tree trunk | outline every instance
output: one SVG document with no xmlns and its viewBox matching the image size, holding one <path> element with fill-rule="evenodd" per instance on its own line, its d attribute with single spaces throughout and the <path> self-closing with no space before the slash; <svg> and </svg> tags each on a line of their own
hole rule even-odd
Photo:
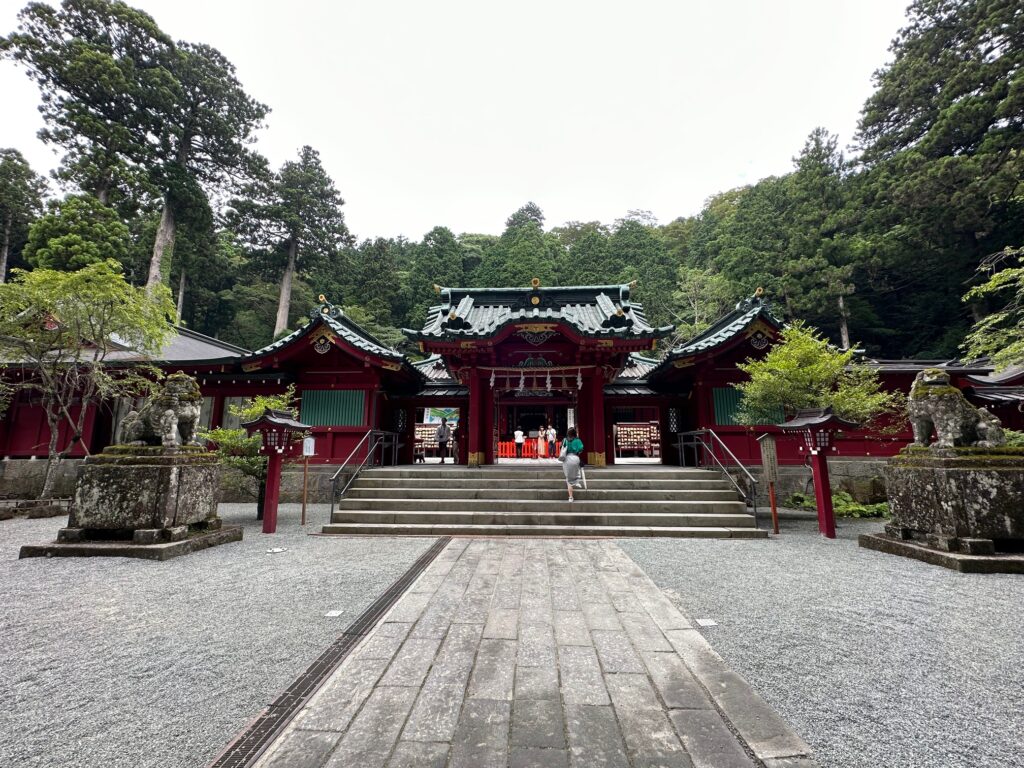
<svg viewBox="0 0 1024 768">
<path fill-rule="evenodd" d="M 186 284 L 186 272 L 183 266 L 181 272 L 177 300 L 177 306 L 176 311 L 177 323 L 180 325 L 182 321 L 182 317 Z"/>
<path fill-rule="evenodd" d="M 154 244 L 146 286 L 148 290 L 162 282 L 162 262 L 165 256 L 172 257 L 176 230 L 175 220 L 169 196 L 165 194 L 163 209 Z"/>
<path fill-rule="evenodd" d="M 298 246 L 297 239 L 293 237 L 289 243 L 288 258 L 288 263 L 281 282 L 278 307 L 274 333 L 275 338 L 288 327 L 288 321 L 293 279 L 295 271 Z"/>
<path fill-rule="evenodd" d="M 62 462 L 62 456 L 57 449 L 59 433 L 59 419 L 55 419 L 48 413 L 47 420 L 50 431 L 48 447 L 48 456 L 43 485 L 39 499 L 53 499 L 53 491 L 56 481 L 57 472 Z"/>
<path fill-rule="evenodd" d="M 844 298 L 841 294 L 838 298 L 839 320 L 842 345 L 842 349 L 849 350 L 851 345 L 848 324 L 848 312 L 845 306 Z"/>
<path fill-rule="evenodd" d="M 0 283 L 4 283 L 5 279 L 9 252 L 13 214 L 9 212 L 5 219 L 3 237 L 2 243 L 0 243 Z"/>
<path fill-rule="evenodd" d="M 108 185 L 97 186 L 95 190 L 95 195 L 97 199 L 102 205 L 109 206 L 110 190 Z"/>
</svg>

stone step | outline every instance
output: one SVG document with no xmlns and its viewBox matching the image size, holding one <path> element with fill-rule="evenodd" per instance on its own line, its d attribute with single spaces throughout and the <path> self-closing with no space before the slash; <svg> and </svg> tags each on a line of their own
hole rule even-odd
<svg viewBox="0 0 1024 768">
<path fill-rule="evenodd" d="M 746 514 L 746 505 L 740 501 L 679 501 L 662 499 L 646 501 L 641 504 L 635 500 L 621 501 L 590 501 L 587 495 L 588 491 L 579 490 L 577 502 L 519 499 L 466 499 L 346 498 L 339 501 L 337 511 L 389 511 L 442 512 L 446 511 L 485 512 L 514 512 L 535 514 L 541 512 L 571 512 L 585 506 L 585 511 L 596 513 L 626 513 L 642 511 L 646 513 L 717 514 Z"/>
<path fill-rule="evenodd" d="M 562 465 L 554 461 L 550 467 L 534 466 L 512 469 L 485 467 L 477 469 L 451 466 L 430 465 L 426 467 L 394 467 L 367 469 L 361 473 L 360 477 L 389 478 L 420 478 L 441 477 L 453 479 L 506 479 L 510 480 L 556 478 L 562 478 Z M 642 469 L 632 469 L 585 467 L 588 479 L 637 480 L 710 479 L 721 479 L 721 473 L 708 470 L 684 468 Z"/>
<path fill-rule="evenodd" d="M 390 498 L 413 499 L 480 499 L 503 500 L 542 500 L 561 501 L 566 499 L 567 493 L 564 484 L 560 487 L 507 489 L 503 488 L 423 487 L 410 488 L 403 485 L 364 488 L 353 486 L 346 494 L 345 498 L 352 499 Z M 737 501 L 737 495 L 734 489 L 692 490 L 631 489 L 597 488 L 591 486 L 586 490 L 578 490 L 580 500 L 602 500 L 633 501 L 641 505 L 654 501 Z"/>
<path fill-rule="evenodd" d="M 525 525 L 372 524 L 351 523 L 325 525 L 322 533 L 336 535 L 419 535 L 440 536 L 444 535 L 515 536 L 630 537 L 743 538 L 767 538 L 767 531 L 755 528 L 699 527 L 597 526 Z"/>
<path fill-rule="evenodd" d="M 480 473 L 468 478 L 455 478 L 447 476 L 429 477 L 393 478 L 375 476 L 363 473 L 354 482 L 351 488 L 438 488 L 519 489 L 541 489 L 564 488 L 564 480 L 562 475 L 539 478 L 501 478 L 481 477 Z M 729 489 L 735 492 L 733 484 L 714 474 L 700 479 L 622 479 L 608 478 L 599 473 L 587 472 L 588 487 L 595 490 L 601 489 L 618 490 L 622 489 L 657 490 L 712 490 Z"/>
<path fill-rule="evenodd" d="M 571 512 L 504 513 L 488 512 L 434 512 L 366 511 L 358 510 L 333 512 L 331 524 L 343 524 L 362 523 L 368 524 L 465 525 L 540 525 L 602 527 L 640 526 L 645 527 L 702 527 L 755 528 L 755 520 L 751 514 L 706 514 L 625 512 L 616 514 L 596 513 L 574 508 Z"/>
</svg>

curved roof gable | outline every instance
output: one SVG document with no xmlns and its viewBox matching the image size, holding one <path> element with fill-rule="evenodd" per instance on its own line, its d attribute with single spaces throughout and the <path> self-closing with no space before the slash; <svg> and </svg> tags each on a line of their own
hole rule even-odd
<svg viewBox="0 0 1024 768">
<path fill-rule="evenodd" d="M 659 338 L 671 332 L 672 326 L 656 328 L 650 325 L 641 305 L 630 300 L 631 284 L 597 286 L 541 287 L 536 281 L 531 288 L 439 288 L 442 303 L 429 308 L 423 328 L 419 331 L 404 329 L 407 335 L 416 340 L 485 337 L 493 336 L 508 324 L 522 322 L 565 322 L 583 336 L 642 338 Z"/>
</svg>

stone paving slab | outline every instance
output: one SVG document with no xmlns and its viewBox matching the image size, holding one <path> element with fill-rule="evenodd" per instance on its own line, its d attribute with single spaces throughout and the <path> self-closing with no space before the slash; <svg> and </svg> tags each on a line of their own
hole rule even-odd
<svg viewBox="0 0 1024 768">
<path fill-rule="evenodd" d="M 638 768 L 650 766 L 669 768 L 816 768 L 807 744 L 728 666 L 672 602 L 616 544 L 607 540 L 517 539 L 453 540 L 268 749 L 257 765 L 297 768 L 438 766 L 476 768 Z"/>
</svg>

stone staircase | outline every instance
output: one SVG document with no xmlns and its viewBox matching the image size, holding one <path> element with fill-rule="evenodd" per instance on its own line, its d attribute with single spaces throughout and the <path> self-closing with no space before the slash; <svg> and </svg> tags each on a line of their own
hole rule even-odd
<svg viewBox="0 0 1024 768">
<path fill-rule="evenodd" d="M 430 466 L 370 469 L 361 473 L 333 513 L 331 523 L 323 527 L 324 534 L 426 535 L 641 536 L 736 538 L 762 538 L 766 536 L 732 486 L 719 472 L 697 469 L 662 467 L 620 467 L 587 469 L 588 490 L 576 490 L 574 503 L 568 503 L 561 465 L 477 468 Z"/>
</svg>

